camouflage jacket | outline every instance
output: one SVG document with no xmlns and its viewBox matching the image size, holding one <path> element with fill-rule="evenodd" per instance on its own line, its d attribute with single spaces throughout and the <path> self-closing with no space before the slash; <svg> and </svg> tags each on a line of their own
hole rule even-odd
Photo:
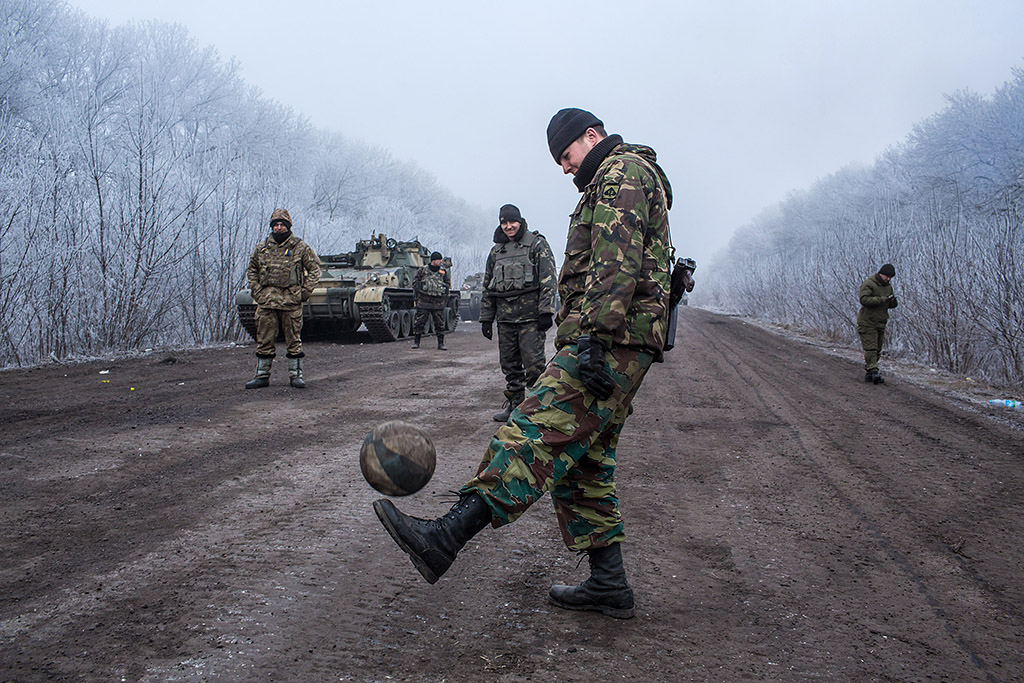
<svg viewBox="0 0 1024 683">
<path fill-rule="evenodd" d="M 279 245 L 270 235 L 257 245 L 251 256 L 247 272 L 247 280 L 254 300 L 261 308 L 292 310 L 299 308 L 304 298 L 308 297 L 319 280 L 321 270 L 319 260 L 314 250 L 297 237 L 293 235 Z"/>
<path fill-rule="evenodd" d="M 431 270 L 429 266 L 424 266 L 419 269 L 414 277 L 413 284 L 415 295 L 415 304 L 416 308 L 437 310 L 445 307 L 451 288 L 450 274 L 443 265 L 436 271 Z"/>
<path fill-rule="evenodd" d="M 559 277 L 559 294 L 561 298 L 556 341 L 558 347 L 574 343 L 581 334 L 597 335 L 608 348 L 614 345 L 649 351 L 662 361 L 670 292 L 670 241 L 668 213 L 672 201 L 671 186 L 650 147 L 622 143 L 614 146 L 600 164 L 571 217 L 564 261 Z"/>
<path fill-rule="evenodd" d="M 486 261 L 479 319 L 483 322 L 523 322 L 536 321 L 543 314 L 553 315 L 556 283 L 555 263 L 552 251 L 545 238 L 539 232 L 525 230 L 519 240 L 510 240 L 499 227 L 495 230 L 494 243 Z M 504 271 L 515 270 L 515 276 Z M 512 266 L 507 269 L 503 264 Z"/>
<path fill-rule="evenodd" d="M 893 293 L 893 289 L 890 283 L 883 283 L 876 273 L 865 280 L 860 287 L 858 295 L 861 306 L 857 320 L 858 324 L 864 324 L 885 327 L 889 316 L 888 310 L 897 306 L 896 298 L 888 299 Z"/>
</svg>

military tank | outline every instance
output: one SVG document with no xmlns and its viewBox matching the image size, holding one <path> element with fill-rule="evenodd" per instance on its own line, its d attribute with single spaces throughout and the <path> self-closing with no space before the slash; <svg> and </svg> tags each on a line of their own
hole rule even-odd
<svg viewBox="0 0 1024 683">
<path fill-rule="evenodd" d="M 303 306 L 303 336 L 307 339 L 336 339 L 348 336 L 364 324 L 374 342 L 389 342 L 411 337 L 415 310 L 412 283 L 418 269 L 428 264 L 430 251 L 417 241 L 399 242 L 382 234 L 357 242 L 355 252 L 320 256 L 321 276 L 318 285 Z M 254 339 L 256 335 L 255 313 L 256 305 L 249 290 L 245 288 L 236 295 L 236 303 L 241 324 Z M 444 310 L 445 334 L 457 327 L 460 296 L 458 291 L 452 291 Z M 424 334 L 437 334 L 429 317 Z M 450 272 L 451 264 L 447 258 L 444 263 Z"/>
<path fill-rule="evenodd" d="M 483 290 L 483 283 L 484 273 L 476 273 L 467 276 L 464 280 L 460 293 L 460 305 L 459 312 L 461 320 L 479 320 L 481 301 Z"/>
</svg>

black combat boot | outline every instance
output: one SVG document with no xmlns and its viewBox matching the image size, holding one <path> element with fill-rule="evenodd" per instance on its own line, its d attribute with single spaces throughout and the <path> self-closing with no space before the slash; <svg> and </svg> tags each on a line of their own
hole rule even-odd
<svg viewBox="0 0 1024 683">
<path fill-rule="evenodd" d="M 444 335 L 438 333 L 437 338 L 437 350 L 448 350 L 444 342 Z"/>
<path fill-rule="evenodd" d="M 876 370 L 873 374 L 873 378 L 872 380 L 874 384 L 884 384 L 885 380 L 881 375 L 880 372 Z"/>
<path fill-rule="evenodd" d="M 512 411 L 524 400 L 525 394 L 519 394 L 510 398 L 509 398 L 503 406 L 503 409 L 497 413 L 493 415 L 493 420 L 497 422 L 507 422 L 510 417 Z"/>
<path fill-rule="evenodd" d="M 430 584 L 436 583 L 454 561 L 458 552 L 468 540 L 490 523 L 492 518 L 490 508 L 477 493 L 462 496 L 449 512 L 434 520 L 425 520 L 405 515 L 389 499 L 380 499 L 373 503 L 374 510 L 387 531 L 403 551 L 409 554 L 415 567 Z"/>
<path fill-rule="evenodd" d="M 587 550 L 592 576 L 577 586 L 555 585 L 549 590 L 549 602 L 564 609 L 598 611 L 607 616 L 623 619 L 633 618 L 635 614 L 635 608 L 633 592 L 627 581 L 621 555 L 621 544 L 615 543 L 609 546 Z"/>
<path fill-rule="evenodd" d="M 258 356 L 256 371 L 254 378 L 245 384 L 245 389 L 262 388 L 268 387 L 270 383 L 269 378 L 271 373 L 273 357 L 262 357 Z"/>
<path fill-rule="evenodd" d="M 867 370 L 864 379 L 865 383 L 872 383 L 875 375 L 878 371 Z"/>
<path fill-rule="evenodd" d="M 420 344 L 421 336 L 420 334 L 415 334 L 413 338 L 413 343 L 411 348 L 416 349 L 420 348 Z"/>
</svg>

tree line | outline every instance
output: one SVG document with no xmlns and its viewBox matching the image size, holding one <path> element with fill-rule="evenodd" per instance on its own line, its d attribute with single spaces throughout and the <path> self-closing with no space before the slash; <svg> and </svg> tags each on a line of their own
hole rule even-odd
<svg viewBox="0 0 1024 683">
<path fill-rule="evenodd" d="M 54 0 L 0 0 L 0 263 L 0 368 L 164 345 L 195 345 L 234 339 L 241 335 L 234 304 L 252 248 L 267 231 L 272 208 L 288 208 L 298 234 L 319 253 L 347 252 L 373 232 L 419 241 L 452 257 L 469 274 L 489 249 L 488 216 L 440 187 L 434 177 L 415 165 L 396 160 L 388 151 L 316 129 L 290 109 L 267 98 L 241 78 L 236 63 L 222 61 L 213 48 L 200 48 L 181 26 L 156 22 L 112 28 Z M 465 237 L 480 234 L 479 244 Z"/>
<path fill-rule="evenodd" d="M 905 141 L 888 149 L 869 167 L 847 167 L 790 196 L 736 232 L 726 249 L 713 260 L 695 302 L 790 326 L 842 343 L 856 344 L 857 291 L 861 282 L 884 263 L 894 263 L 897 275 L 893 282 L 900 304 L 890 319 L 885 352 L 921 361 L 940 368 L 1010 386 L 1024 387 L 1024 72 L 1017 67 L 1012 78 L 988 97 L 963 90 L 948 96 L 944 109 L 916 125 Z"/>
</svg>

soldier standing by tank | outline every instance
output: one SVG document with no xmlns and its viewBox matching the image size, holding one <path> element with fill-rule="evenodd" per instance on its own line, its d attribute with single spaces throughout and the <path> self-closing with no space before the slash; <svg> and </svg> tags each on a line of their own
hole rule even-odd
<svg viewBox="0 0 1024 683">
<path fill-rule="evenodd" d="M 430 256 L 429 266 L 421 267 L 414 278 L 413 284 L 416 312 L 414 323 L 414 340 L 412 348 L 419 348 L 428 317 L 433 318 L 433 327 L 437 336 L 437 349 L 447 350 L 444 340 L 444 311 L 451 289 L 450 272 L 443 266 L 443 256 L 435 250 Z"/>
<path fill-rule="evenodd" d="M 868 277 L 861 285 L 859 291 L 859 301 L 861 305 L 857 320 L 859 337 L 863 347 L 865 362 L 865 382 L 880 384 L 885 382 L 877 367 L 884 339 L 884 334 L 889 315 L 889 309 L 896 308 L 898 304 L 890 281 L 896 275 L 893 264 L 884 264 L 878 272 Z"/>
<path fill-rule="evenodd" d="M 555 114 L 547 129 L 549 150 L 583 195 L 570 219 L 565 258 L 558 280 L 561 305 L 557 318 L 556 354 L 505 425 L 499 427 L 473 479 L 460 489 L 460 499 L 445 515 L 430 521 L 407 516 L 385 498 L 373 504 L 386 529 L 428 582 L 433 583 L 447 570 L 464 544 L 489 523 L 496 527 L 513 522 L 546 492 L 551 492 L 563 540 L 570 549 L 588 553 L 591 575 L 578 586 L 552 586 L 548 599 L 560 608 L 599 611 L 608 616 L 627 619 L 635 614 L 633 592 L 626 579 L 621 552 L 624 530 L 615 487 L 616 445 L 634 396 L 652 363 L 662 360 L 670 291 L 670 244 L 668 214 L 672 199 L 670 186 L 652 148 L 624 143 L 619 135 L 607 136 L 601 121 L 588 111 L 564 108 Z"/>
<path fill-rule="evenodd" d="M 291 232 L 292 224 L 289 212 L 284 209 L 274 209 L 270 220 L 271 234 L 257 245 L 251 256 L 247 272 L 248 282 L 253 299 L 257 305 L 255 316 L 257 328 L 257 365 L 255 377 L 245 385 L 246 389 L 268 387 L 272 361 L 276 354 L 276 340 L 279 329 L 283 331 L 286 344 L 291 387 L 304 388 L 302 361 L 304 357 L 301 340 L 302 316 L 302 302 L 308 298 L 319 280 L 321 268 L 315 251 Z"/>
<path fill-rule="evenodd" d="M 526 388 L 532 386 L 544 369 L 546 332 L 552 325 L 554 313 L 555 269 L 554 257 L 546 240 L 538 231 L 529 231 L 527 223 L 516 206 L 507 203 L 499 210 L 499 225 L 493 235 L 494 244 L 487 258 L 483 283 L 480 318 L 483 335 L 490 340 L 493 336 L 493 324 L 497 320 L 498 332 L 499 362 L 506 379 L 505 408 L 493 416 L 494 421 L 506 422 L 514 407 L 523 401 Z"/>
</svg>

